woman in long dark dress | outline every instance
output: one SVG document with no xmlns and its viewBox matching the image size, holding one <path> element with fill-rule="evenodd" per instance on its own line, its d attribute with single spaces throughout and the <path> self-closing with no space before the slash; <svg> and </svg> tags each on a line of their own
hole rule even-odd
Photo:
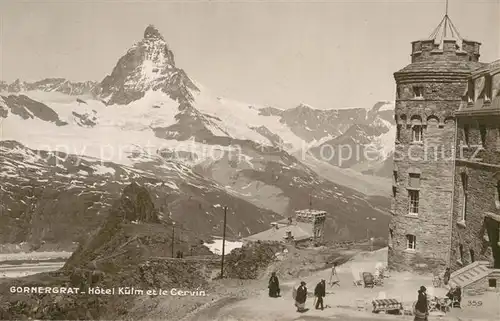
<svg viewBox="0 0 500 321">
<path fill-rule="evenodd" d="M 415 316 L 414 321 L 428 321 L 428 302 L 426 292 L 426 288 L 422 285 L 418 291 L 418 297 L 417 302 L 415 306 Z"/>
<path fill-rule="evenodd" d="M 272 272 L 272 274 L 270 278 L 268 287 L 269 289 L 269 296 L 272 297 L 278 297 L 280 294 L 279 281 L 277 277 L 275 272 Z"/>
</svg>

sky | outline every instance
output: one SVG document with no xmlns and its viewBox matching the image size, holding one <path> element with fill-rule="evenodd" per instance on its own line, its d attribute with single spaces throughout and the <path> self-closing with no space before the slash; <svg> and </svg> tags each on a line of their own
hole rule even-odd
<svg viewBox="0 0 500 321">
<path fill-rule="evenodd" d="M 10 82 L 16 79 L 34 81 L 50 77 L 62 77 L 73 81 L 100 80 L 110 73 L 118 60 L 132 45 L 142 39 L 144 30 L 150 24 L 154 24 L 162 34 L 174 53 L 177 67 L 184 69 L 191 78 L 219 95 L 249 103 L 288 108 L 304 103 L 321 109 L 357 107 L 369 108 L 381 100 L 394 100 L 395 92 L 393 73 L 410 63 L 411 41 L 427 38 L 445 14 L 445 0 L 427 0 L 301 1 L 272 1 L 256 0 L 234 1 L 153 1 L 75 1 L 42 1 L 0 0 L 0 79 Z M 449 0 L 449 16 L 463 37 L 481 42 L 482 61 L 492 61 L 500 58 L 500 0 Z"/>
</svg>

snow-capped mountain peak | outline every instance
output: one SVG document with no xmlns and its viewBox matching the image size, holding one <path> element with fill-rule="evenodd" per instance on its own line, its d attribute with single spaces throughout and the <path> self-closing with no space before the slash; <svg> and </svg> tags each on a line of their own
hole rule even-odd
<svg viewBox="0 0 500 321">
<path fill-rule="evenodd" d="M 150 24 L 145 30 L 144 35 L 144 39 L 154 39 L 165 40 L 159 31 L 154 25 Z"/>
<path fill-rule="evenodd" d="M 104 99 L 109 105 L 116 104 L 124 105 L 144 97 L 145 93 L 150 90 L 159 91 L 166 93 L 173 99 L 181 103 L 191 102 L 194 100 L 193 93 L 200 91 L 183 70 L 176 67 L 173 53 L 156 27 L 149 25 L 145 30 L 143 39 L 131 47 L 124 56 L 120 58 L 117 64 L 110 75 L 104 78 L 100 85 L 100 92 Z"/>
</svg>

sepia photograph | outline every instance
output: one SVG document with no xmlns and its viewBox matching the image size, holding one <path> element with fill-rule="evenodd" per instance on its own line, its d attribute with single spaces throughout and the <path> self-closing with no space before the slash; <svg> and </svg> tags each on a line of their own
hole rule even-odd
<svg viewBox="0 0 500 321">
<path fill-rule="evenodd" d="M 338 321 L 500 321 L 500 0 L 0 0 L 0 320 Z"/>
</svg>

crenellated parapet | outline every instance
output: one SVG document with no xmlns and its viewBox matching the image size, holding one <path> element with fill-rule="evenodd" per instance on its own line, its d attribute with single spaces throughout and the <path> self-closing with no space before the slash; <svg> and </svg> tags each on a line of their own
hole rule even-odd
<svg viewBox="0 0 500 321">
<path fill-rule="evenodd" d="M 474 41 L 462 39 L 455 39 L 452 38 L 448 39 L 444 39 L 439 42 L 434 39 L 419 40 L 412 42 L 411 62 L 434 61 L 444 60 L 449 61 L 463 61 L 478 62 L 480 55 L 479 51 L 481 43 Z"/>
</svg>

